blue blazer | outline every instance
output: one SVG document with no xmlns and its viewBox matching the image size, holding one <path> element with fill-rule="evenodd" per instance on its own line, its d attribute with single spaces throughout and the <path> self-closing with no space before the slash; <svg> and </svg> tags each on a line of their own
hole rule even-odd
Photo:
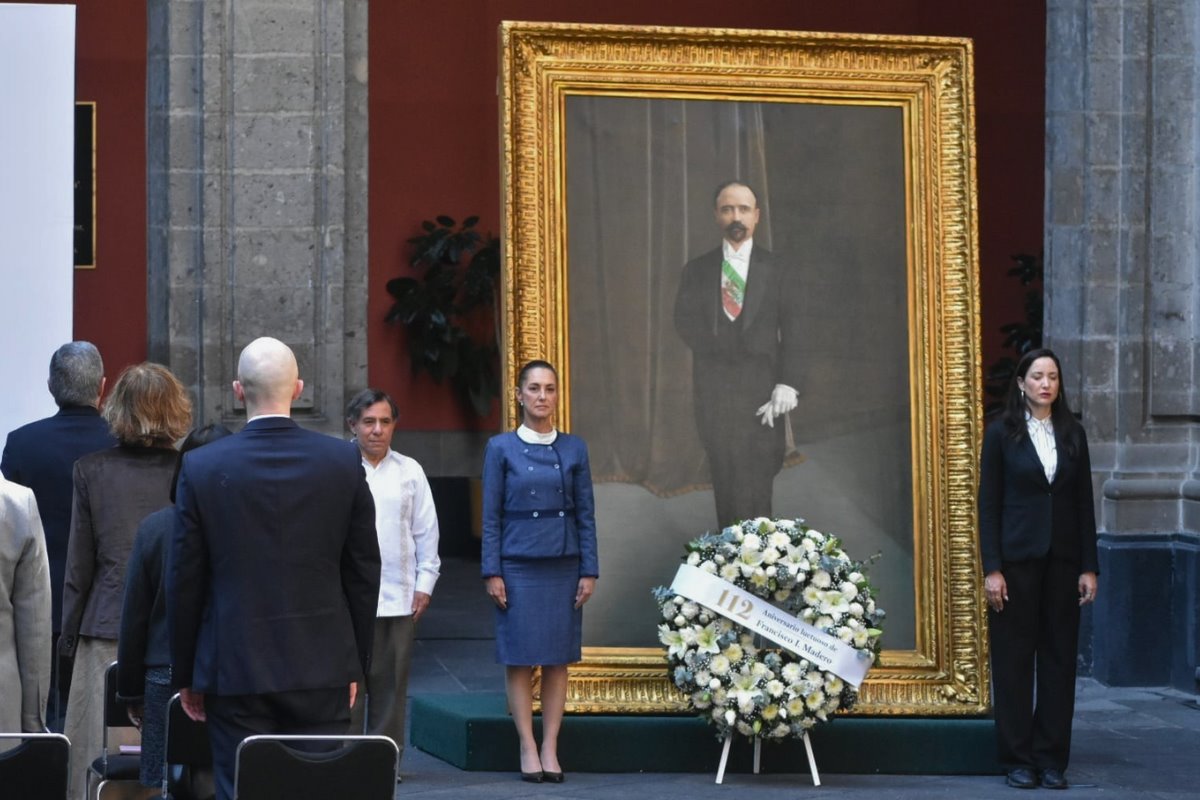
<svg viewBox="0 0 1200 800">
<path fill-rule="evenodd" d="M 1097 541 L 1090 461 L 1085 431 L 1078 423 L 1065 432 L 1054 426 L 1058 463 L 1053 481 L 1048 481 L 1034 445 L 1026 433 L 1017 440 L 1008 435 L 1001 419 L 986 428 L 982 452 L 979 497 L 979 525 L 983 573 L 1001 570 L 1003 563 L 1026 561 L 1051 555 L 1078 565 L 1080 572 L 1098 572 Z"/>
<path fill-rule="evenodd" d="M 240 432 L 185 454 L 177 488 L 176 519 L 169 546 L 166 597 L 174 685 L 221 695 L 257 694 L 344 686 L 368 673 L 380 579 L 380 556 L 375 529 L 375 509 L 357 448 L 353 444 L 303 429 L 284 416 L 253 420 Z"/>
<path fill-rule="evenodd" d="M 70 530 L 73 489 L 73 465 L 83 455 L 117 446 L 117 441 L 95 408 L 88 406 L 65 406 L 53 416 L 27 424 L 9 433 L 0 462 L 0 469 L 6 478 L 33 490 L 44 528 L 51 578 L 53 629 L 56 634 L 61 631 L 66 556 Z"/>
<path fill-rule="evenodd" d="M 586 445 L 581 438 L 560 432 L 551 446 L 523 442 L 514 431 L 490 438 L 485 451 L 483 471 L 482 536 L 482 574 L 485 578 L 502 574 L 501 559 L 535 559 L 579 556 L 581 576 L 599 576 L 593 490 Z"/>
</svg>

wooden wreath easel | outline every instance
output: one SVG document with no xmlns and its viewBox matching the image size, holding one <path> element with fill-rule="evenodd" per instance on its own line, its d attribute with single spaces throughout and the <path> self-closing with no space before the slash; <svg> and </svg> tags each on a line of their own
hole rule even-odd
<svg viewBox="0 0 1200 800">
<path fill-rule="evenodd" d="M 821 782 L 816 764 L 808 731 L 803 732 L 803 741 L 814 786 L 820 786 Z M 733 737 L 732 730 L 725 739 L 715 781 L 716 784 L 722 784 Z M 754 737 L 753 774 L 759 774 L 760 768 L 761 745 L 762 741 L 760 737 Z"/>
</svg>

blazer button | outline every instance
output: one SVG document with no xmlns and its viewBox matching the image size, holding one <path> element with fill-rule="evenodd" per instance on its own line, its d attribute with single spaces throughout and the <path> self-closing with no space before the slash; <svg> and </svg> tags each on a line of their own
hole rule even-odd
<svg viewBox="0 0 1200 800">
<path fill-rule="evenodd" d="M 558 514 L 559 517 L 564 517 L 565 513 L 564 511 L 559 511 Z"/>
<path fill-rule="evenodd" d="M 530 494 L 531 496 L 536 495 L 536 490 L 530 490 Z"/>
<path fill-rule="evenodd" d="M 556 463 L 554 466 L 555 469 L 559 469 L 560 467 L 560 465 Z"/>
<path fill-rule="evenodd" d="M 534 467 L 532 466 L 528 466 L 527 469 L 529 471 L 533 471 Z"/>
<path fill-rule="evenodd" d="M 539 516 L 539 512 L 535 511 L 531 513 L 533 518 L 538 518 Z"/>
</svg>

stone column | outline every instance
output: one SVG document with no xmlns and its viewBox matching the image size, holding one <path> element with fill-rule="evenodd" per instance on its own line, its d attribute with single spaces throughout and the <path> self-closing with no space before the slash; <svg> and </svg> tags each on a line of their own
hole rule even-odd
<svg viewBox="0 0 1200 800">
<path fill-rule="evenodd" d="M 1108 684 L 1173 686 L 1196 691 L 1200 638 L 1200 482 L 1197 477 L 1200 407 L 1198 376 L 1198 169 L 1196 127 L 1200 60 L 1197 5 L 1189 0 L 1048 0 L 1047 55 L 1046 336 L 1064 361 L 1065 391 L 1088 431 L 1097 494 L 1101 570 L 1099 599 L 1091 618 L 1094 675 Z"/>
<path fill-rule="evenodd" d="M 152 358 L 166 362 L 195 393 L 198 420 L 237 423 L 244 417 L 229 388 L 241 347 L 258 336 L 272 335 L 295 350 L 306 387 L 293 415 L 307 427 L 338 435 L 346 395 L 366 384 L 367 0 L 148 0 L 149 350 Z"/>
</svg>

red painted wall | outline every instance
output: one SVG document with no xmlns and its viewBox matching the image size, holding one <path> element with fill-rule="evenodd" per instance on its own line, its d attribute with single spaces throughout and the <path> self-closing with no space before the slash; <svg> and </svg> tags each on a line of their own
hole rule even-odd
<svg viewBox="0 0 1200 800">
<path fill-rule="evenodd" d="M 383 287 L 390 278 L 408 273 L 406 239 L 418 231 L 421 220 L 442 213 L 460 218 L 479 213 L 483 229 L 498 232 L 500 224 L 500 179 L 497 88 L 497 26 L 502 19 L 520 20 L 805 30 L 973 37 L 975 45 L 982 319 L 985 366 L 1001 353 L 998 326 L 1022 316 L 1021 295 L 1015 280 L 1006 276 L 1012 253 L 1040 251 L 1042 243 L 1045 49 L 1045 5 L 1043 0 L 1014 0 L 1002 3 L 964 3 L 959 0 L 856 0 L 838 3 L 801 3 L 794 0 L 748 0 L 742 4 L 704 0 L 668 4 L 631 0 L 609 0 L 605 3 L 558 0 L 444 0 L 438 3 L 395 0 L 370 6 L 370 259 L 368 313 L 369 380 L 393 394 L 402 408 L 402 427 L 421 430 L 494 429 L 498 418 L 479 420 L 463 410 L 447 389 L 438 387 L 425 375 L 411 379 L 401 330 L 382 322 L 391 301 Z"/>
<path fill-rule="evenodd" d="M 79 0 L 76 5 L 76 100 L 97 102 L 96 150 L 97 213 L 96 269 L 74 271 L 74 338 L 90 340 L 101 350 L 110 382 L 123 366 L 145 360 L 147 350 L 146 301 L 146 0 Z"/>
</svg>

